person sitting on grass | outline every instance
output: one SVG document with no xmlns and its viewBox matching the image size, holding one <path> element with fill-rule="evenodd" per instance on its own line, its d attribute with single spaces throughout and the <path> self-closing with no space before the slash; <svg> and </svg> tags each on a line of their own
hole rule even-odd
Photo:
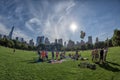
<svg viewBox="0 0 120 80">
<path fill-rule="evenodd" d="M 80 56 L 78 53 L 78 52 L 77 50 L 75 56 L 74 54 L 75 60 L 78 60 Z"/>
<path fill-rule="evenodd" d="M 68 56 L 69 56 L 70 59 L 72 56 L 70 52 Z"/>
</svg>

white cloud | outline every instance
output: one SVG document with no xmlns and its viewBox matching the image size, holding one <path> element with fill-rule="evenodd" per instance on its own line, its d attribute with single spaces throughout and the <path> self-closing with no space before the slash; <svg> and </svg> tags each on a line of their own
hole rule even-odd
<svg viewBox="0 0 120 80">
<path fill-rule="evenodd" d="M 18 29 L 17 29 L 13 31 L 13 37 L 15 40 L 15 37 L 25 38 L 23 39 L 28 42 L 30 39 L 33 39 L 24 33 L 22 33 L 24 32 Z M 6 26 L 1 23 L 0 24 L 0 34 L 5 35 L 9 35 L 10 29 L 6 28 Z"/>
<path fill-rule="evenodd" d="M 26 22 L 25 25 L 28 29 L 34 32 L 34 30 L 35 32 L 37 28 L 38 30 L 38 26 L 42 25 L 41 24 L 41 21 L 38 19 L 34 17 L 34 18 L 31 19 Z"/>
<path fill-rule="evenodd" d="M 18 37 L 20 38 L 24 38 L 25 41 L 29 42 L 30 39 L 33 39 L 31 37 L 27 35 L 22 31 L 18 29 L 17 29 L 15 30 L 14 30 L 13 34 L 13 38 Z"/>
<path fill-rule="evenodd" d="M 39 8 L 37 11 L 35 7 L 34 9 L 35 6 L 30 3 L 29 4 L 31 13 L 32 13 L 34 17 L 26 22 L 26 24 L 25 24 L 27 28 L 31 31 L 35 32 L 36 33 L 40 36 L 41 35 L 43 35 L 49 38 L 51 40 L 49 41 L 54 41 L 55 38 L 63 38 L 64 40 L 68 40 L 70 38 L 71 34 L 70 29 L 69 31 L 69 27 L 71 23 L 72 22 L 76 20 L 72 19 L 72 18 L 69 13 L 70 13 L 75 5 L 76 5 L 74 1 L 72 0 L 70 1 L 66 1 L 62 2 L 62 1 L 53 5 L 52 10 L 49 11 L 50 10 L 46 9 L 46 10 L 45 9 L 46 8 L 51 7 L 51 4 L 49 7 L 48 3 L 49 4 L 48 2 L 47 5 L 47 7 L 44 4 L 44 9 L 42 9 L 40 7 L 40 11 Z M 78 29 L 78 31 L 80 27 L 81 28 L 80 26 Z M 36 25 L 38 26 L 33 26 Z M 46 11 L 47 10 L 48 10 L 48 11 Z M 79 24 L 78 25 L 79 27 Z"/>
<path fill-rule="evenodd" d="M 9 31 L 8 27 L 7 29 L 6 26 L 4 24 L 0 23 L 0 34 L 7 35 L 8 35 Z"/>
</svg>

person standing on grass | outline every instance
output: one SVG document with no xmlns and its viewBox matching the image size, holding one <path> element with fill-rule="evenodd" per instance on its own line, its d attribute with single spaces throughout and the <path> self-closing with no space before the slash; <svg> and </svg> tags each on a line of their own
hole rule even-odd
<svg viewBox="0 0 120 80">
<path fill-rule="evenodd" d="M 52 58 L 54 61 L 54 51 L 52 51 Z"/>
<path fill-rule="evenodd" d="M 42 52 L 42 59 L 44 62 L 46 55 L 44 49 Z"/>
<path fill-rule="evenodd" d="M 108 52 L 108 48 L 106 48 L 108 47 L 104 48 L 104 62 L 106 62 L 107 52 Z"/>
<path fill-rule="evenodd" d="M 39 61 L 41 58 L 41 54 L 40 50 L 37 51 L 39 57 Z"/>
<path fill-rule="evenodd" d="M 99 56 L 98 49 L 96 47 L 95 52 L 95 60 L 97 63 Z"/>
<path fill-rule="evenodd" d="M 56 60 L 58 60 L 58 57 L 59 53 L 60 52 L 56 51 Z"/>
<path fill-rule="evenodd" d="M 100 56 L 99 63 L 103 62 L 101 63 L 103 63 L 104 51 L 102 47 L 100 51 Z"/>
<path fill-rule="evenodd" d="M 48 61 L 48 51 L 46 49 L 45 54 L 46 54 L 46 58 Z"/>
<path fill-rule="evenodd" d="M 91 53 L 92 59 L 93 62 L 95 58 L 95 50 L 93 49 Z"/>
</svg>

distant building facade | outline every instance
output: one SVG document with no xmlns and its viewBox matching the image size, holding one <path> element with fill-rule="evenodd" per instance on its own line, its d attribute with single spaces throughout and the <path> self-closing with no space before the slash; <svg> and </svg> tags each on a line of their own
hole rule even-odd
<svg viewBox="0 0 120 80">
<path fill-rule="evenodd" d="M 12 39 L 13 32 L 14 28 L 14 26 L 13 26 L 9 34 L 9 39 Z"/>
<path fill-rule="evenodd" d="M 45 44 L 48 45 L 50 44 L 50 42 L 48 38 L 46 36 L 45 40 Z"/>
<path fill-rule="evenodd" d="M 98 37 L 96 37 L 96 43 L 100 42 L 99 41 Z"/>
<path fill-rule="evenodd" d="M 29 44 L 30 46 L 34 46 L 34 43 L 32 38 L 30 41 L 29 39 Z"/>
<path fill-rule="evenodd" d="M 69 39 L 67 46 L 69 48 L 71 48 L 75 46 L 75 45 L 74 41 L 70 40 Z"/>
<path fill-rule="evenodd" d="M 88 44 L 92 44 L 92 36 L 88 36 Z"/>
<path fill-rule="evenodd" d="M 63 44 L 63 40 L 62 39 L 58 39 L 58 44 L 64 45 Z"/>
<path fill-rule="evenodd" d="M 37 38 L 36 45 L 38 46 L 40 44 L 44 44 L 45 43 L 44 36 L 38 36 Z"/>
</svg>

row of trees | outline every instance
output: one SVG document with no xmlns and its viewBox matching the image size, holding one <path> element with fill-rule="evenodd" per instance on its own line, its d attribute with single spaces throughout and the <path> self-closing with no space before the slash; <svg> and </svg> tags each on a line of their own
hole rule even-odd
<svg viewBox="0 0 120 80">
<path fill-rule="evenodd" d="M 1 38 L 0 41 L 0 45 L 3 46 L 13 48 L 25 50 L 35 50 L 37 48 L 35 46 L 31 46 L 24 42 L 21 42 L 17 40 L 12 40 L 5 38 Z"/>
<path fill-rule="evenodd" d="M 107 38 L 105 41 L 100 41 L 94 44 L 87 44 L 79 46 L 74 46 L 70 48 L 67 48 L 63 47 L 63 50 L 71 51 L 74 50 L 87 50 L 95 48 L 100 48 L 109 47 L 120 46 L 120 30 L 116 29 L 114 31 L 113 37 L 110 39 Z"/>
<path fill-rule="evenodd" d="M 20 49 L 27 50 L 34 50 L 39 49 L 44 50 L 42 49 L 53 50 L 63 50 L 61 51 L 66 50 L 66 51 L 75 50 L 86 50 L 96 48 L 102 48 L 107 47 L 120 46 L 120 30 L 116 29 L 115 31 L 114 29 L 114 33 L 112 38 L 110 39 L 106 39 L 105 41 L 101 41 L 97 43 L 93 44 L 87 44 L 79 46 L 75 46 L 70 48 L 67 48 L 59 44 L 49 44 L 51 45 L 39 44 L 36 48 L 35 46 L 31 46 L 24 42 L 20 42 L 16 40 L 12 40 L 5 38 L 1 38 L 0 41 L 0 45 L 7 47 Z"/>
</svg>

